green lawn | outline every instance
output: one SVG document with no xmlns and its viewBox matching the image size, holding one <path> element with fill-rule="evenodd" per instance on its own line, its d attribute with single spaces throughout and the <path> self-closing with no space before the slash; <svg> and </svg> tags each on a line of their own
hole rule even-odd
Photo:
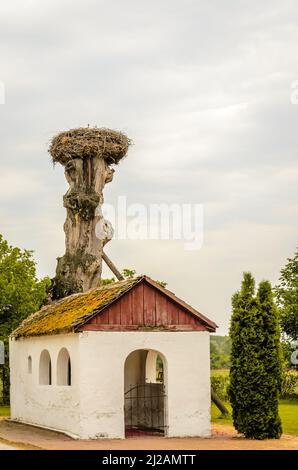
<svg viewBox="0 0 298 470">
<path fill-rule="evenodd" d="M 286 434 L 298 435 L 298 400 L 280 400 L 279 410 L 283 428 L 283 432 Z M 221 413 L 212 402 L 211 412 L 212 418 L 212 422 L 220 424 L 232 424 L 231 417 L 227 418 L 220 418 Z M 224 403 L 230 412 L 231 408 L 228 403 Z"/>
<path fill-rule="evenodd" d="M 229 374 L 229 369 L 212 369 L 211 371 L 211 375 L 215 377 L 222 376 L 228 376 Z"/>
<path fill-rule="evenodd" d="M 0 406 L 0 416 L 9 416 L 10 414 L 10 408 L 6 406 Z"/>
</svg>

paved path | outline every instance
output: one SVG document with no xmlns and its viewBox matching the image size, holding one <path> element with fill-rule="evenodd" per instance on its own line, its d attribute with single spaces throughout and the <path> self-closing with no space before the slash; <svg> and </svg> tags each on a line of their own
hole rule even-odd
<svg viewBox="0 0 298 470">
<path fill-rule="evenodd" d="M 283 435 L 280 440 L 271 440 L 257 441 L 245 439 L 237 434 L 232 426 L 214 424 L 211 438 L 166 438 L 148 436 L 148 437 L 124 439 L 74 440 L 62 434 L 37 428 L 32 426 L 18 424 L 5 420 L 0 420 L 0 439 L 7 441 L 7 445 L 15 446 L 22 449 L 73 450 L 113 450 L 120 449 L 135 450 L 139 449 L 150 450 L 166 449 L 171 450 L 175 449 L 180 450 L 186 449 L 191 450 L 211 450 L 216 449 L 227 450 L 231 449 L 248 450 L 275 449 L 281 450 L 298 449 L 298 436 Z M 0 441 L 1 446 L 3 441 Z"/>
</svg>

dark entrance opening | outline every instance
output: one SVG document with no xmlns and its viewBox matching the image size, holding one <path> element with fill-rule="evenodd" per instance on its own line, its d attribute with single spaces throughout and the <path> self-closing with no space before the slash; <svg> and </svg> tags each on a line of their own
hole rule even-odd
<svg viewBox="0 0 298 470">
<path fill-rule="evenodd" d="M 164 436 L 166 432 L 166 392 L 164 382 L 164 366 L 162 358 L 157 352 L 150 350 L 138 350 L 130 354 L 127 359 L 125 365 L 125 384 L 124 399 L 125 431 L 126 437 L 146 435 L 157 435 Z"/>
</svg>

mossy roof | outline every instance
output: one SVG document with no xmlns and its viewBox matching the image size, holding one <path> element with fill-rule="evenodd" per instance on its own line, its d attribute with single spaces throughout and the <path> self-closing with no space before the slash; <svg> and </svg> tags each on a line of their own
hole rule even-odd
<svg viewBox="0 0 298 470">
<path fill-rule="evenodd" d="M 31 315 L 23 321 L 19 327 L 12 333 L 12 337 L 17 338 L 31 336 L 49 335 L 73 332 L 76 328 L 84 323 L 97 314 L 116 300 L 129 290 L 144 277 L 140 276 L 135 278 L 106 285 L 92 289 L 84 293 L 75 294 L 47 305 L 37 312 Z"/>
<path fill-rule="evenodd" d="M 58 301 L 49 304 L 23 321 L 19 327 L 10 335 L 15 338 L 58 334 L 75 332 L 77 329 L 114 302 L 140 282 L 144 281 L 161 292 L 189 313 L 197 318 L 206 326 L 208 330 L 214 332 L 216 329 L 217 325 L 205 316 L 177 297 L 170 291 L 162 287 L 158 283 L 147 276 L 139 276 L 134 278 L 105 285 L 90 290 L 86 292 L 72 295 Z"/>
</svg>

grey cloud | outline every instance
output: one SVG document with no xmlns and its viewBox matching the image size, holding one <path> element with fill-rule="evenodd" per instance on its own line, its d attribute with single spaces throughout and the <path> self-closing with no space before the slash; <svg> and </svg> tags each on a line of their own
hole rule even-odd
<svg viewBox="0 0 298 470">
<path fill-rule="evenodd" d="M 249 1 L 213 0 L 206 2 L 196 0 L 110 1 L 15 1 L 0 6 L 0 80 L 6 84 L 6 105 L 0 105 L 0 153 L 1 169 L 0 200 L 1 232 L 13 243 L 36 250 L 40 274 L 54 274 L 55 258 L 64 251 L 62 196 L 66 189 L 62 167 L 53 168 L 47 150 L 50 138 L 57 132 L 75 126 L 97 124 L 125 131 L 135 142 L 127 157 L 116 169 L 114 181 L 106 187 L 105 200 L 115 204 L 119 195 L 127 195 L 129 202 L 188 202 L 205 204 L 205 243 L 201 250 L 191 255 L 173 242 L 111 242 L 108 250 L 119 266 L 135 266 L 138 271 L 168 280 L 170 288 L 216 319 L 224 331 L 228 323 L 231 293 L 238 288 L 242 270 L 252 269 L 259 278 L 265 277 L 275 282 L 281 265 L 297 245 L 297 156 L 298 139 L 296 131 L 298 108 L 290 103 L 291 82 L 298 78 L 296 54 L 298 5 L 294 0 Z M 151 255 L 153 248 L 158 255 L 158 265 Z M 214 296 L 214 279 L 219 287 Z"/>
</svg>

